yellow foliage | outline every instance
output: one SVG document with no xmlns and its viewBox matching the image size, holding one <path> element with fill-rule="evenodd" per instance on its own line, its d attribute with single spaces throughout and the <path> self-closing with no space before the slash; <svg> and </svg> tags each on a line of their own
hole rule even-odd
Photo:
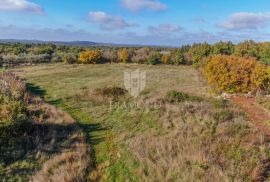
<svg viewBox="0 0 270 182">
<path fill-rule="evenodd" d="M 100 51 L 92 50 L 91 51 L 87 51 L 81 52 L 79 57 L 79 61 L 84 64 L 95 64 L 99 62 L 100 60 L 101 62 L 102 54 Z"/>
<path fill-rule="evenodd" d="M 169 54 L 163 54 L 161 58 L 162 63 L 164 64 L 168 64 L 171 59 L 171 55 Z"/>
<path fill-rule="evenodd" d="M 255 91 L 259 89 L 266 89 L 270 75 L 267 72 L 266 67 L 257 62 L 256 59 L 250 58 L 242 58 L 234 56 L 216 55 L 217 56 L 212 56 L 206 59 L 206 63 L 204 71 L 207 78 L 209 84 L 213 87 L 215 91 L 219 93 L 224 91 L 230 93 L 245 93 L 251 91 Z"/>
<path fill-rule="evenodd" d="M 270 71 L 267 67 L 267 66 L 261 64 L 257 64 L 255 67 L 251 76 L 252 83 L 254 84 L 255 89 L 260 90 L 269 90 L 270 80 Z"/>
<path fill-rule="evenodd" d="M 128 51 L 129 50 L 125 48 L 120 50 L 119 49 L 118 54 L 119 60 L 124 63 L 126 63 L 130 61 L 130 52 Z"/>
</svg>

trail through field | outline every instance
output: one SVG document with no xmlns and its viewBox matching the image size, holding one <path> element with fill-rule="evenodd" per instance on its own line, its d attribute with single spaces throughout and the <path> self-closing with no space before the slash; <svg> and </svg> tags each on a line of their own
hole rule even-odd
<svg viewBox="0 0 270 182">
<path fill-rule="evenodd" d="M 270 121 L 270 114 L 266 111 L 256 102 L 255 98 L 251 97 L 239 96 L 233 96 L 231 99 L 233 102 L 234 103 L 240 106 L 243 110 L 243 111 L 247 113 L 250 121 L 253 125 L 263 132 L 265 135 L 270 136 L 270 127 L 268 124 L 267 126 L 267 121 Z"/>
</svg>

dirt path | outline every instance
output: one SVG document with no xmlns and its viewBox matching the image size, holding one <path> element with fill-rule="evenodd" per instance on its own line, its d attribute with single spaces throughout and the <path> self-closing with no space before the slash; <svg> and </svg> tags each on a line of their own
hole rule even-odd
<svg viewBox="0 0 270 182">
<path fill-rule="evenodd" d="M 266 121 L 270 121 L 270 114 L 266 111 L 256 102 L 255 98 L 251 97 L 251 98 L 243 96 L 233 96 L 231 99 L 233 102 L 234 103 L 240 106 L 243 110 L 243 111 L 247 113 L 251 123 L 264 133 L 266 135 L 270 137 L 270 126 L 268 126 Z"/>
</svg>

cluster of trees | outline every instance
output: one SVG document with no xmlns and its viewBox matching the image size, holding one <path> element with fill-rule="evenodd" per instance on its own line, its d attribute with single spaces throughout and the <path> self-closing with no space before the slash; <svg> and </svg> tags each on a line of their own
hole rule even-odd
<svg viewBox="0 0 270 182">
<path fill-rule="evenodd" d="M 270 90 L 270 71 L 267 66 L 260 63 L 254 58 L 245 58 L 232 55 L 216 55 L 206 58 L 204 64 L 205 62 L 204 68 L 205 74 L 209 84 L 210 84 L 217 93 L 225 92 L 232 93 L 242 93 L 262 91 L 268 93 Z"/>
<path fill-rule="evenodd" d="M 235 45 L 231 42 L 219 42 L 211 45 L 206 43 L 195 44 L 191 45 L 186 45 L 179 48 L 169 48 L 147 47 L 130 47 L 126 48 L 116 47 L 89 47 L 71 46 L 47 44 L 23 44 L 19 43 L 13 44 L 0 44 L 0 63 L 22 64 L 25 63 L 44 63 L 53 62 L 80 63 L 88 64 L 93 63 L 105 63 L 103 62 L 118 63 L 120 62 L 125 63 L 152 64 L 184 64 L 200 66 L 203 59 L 212 55 L 233 55 L 241 57 L 252 57 L 266 65 L 270 64 L 270 42 L 258 43 L 251 41 L 245 41 Z"/>
<path fill-rule="evenodd" d="M 248 41 L 241 42 L 235 45 L 231 42 L 219 42 L 212 45 L 205 43 L 198 44 L 194 44 L 191 46 L 184 46 L 180 48 L 181 50 L 184 54 L 184 58 L 186 62 L 191 62 L 191 64 L 197 65 L 199 66 L 201 61 L 205 58 L 212 55 L 235 55 L 235 56 L 248 58 L 250 57 L 254 58 L 262 63 L 267 65 L 270 64 L 270 42 L 257 43 L 251 40 L 246 40 Z"/>
<path fill-rule="evenodd" d="M 18 43 L 12 44 L 2 43 L 4 44 L 0 44 L 0 66 L 4 64 L 10 64 L 14 65 L 19 64 L 35 64 L 42 63 L 61 62 L 65 60 L 64 58 L 71 53 L 74 54 L 79 54 L 83 49 L 82 47 L 70 46 L 65 46 L 49 44 L 26 44 Z"/>
<path fill-rule="evenodd" d="M 87 50 L 80 53 L 78 57 L 77 63 L 89 64 L 104 63 L 108 62 L 111 63 L 126 63 L 149 64 L 153 64 L 151 65 L 160 64 L 184 64 L 184 60 L 179 55 L 179 51 L 176 49 L 162 49 L 143 47 L 145 48 L 118 48 L 102 50 L 98 49 L 92 50 Z M 71 59 L 69 60 L 64 61 L 68 63 L 73 63 L 73 58 L 77 56 L 75 55 L 69 58 Z"/>
</svg>

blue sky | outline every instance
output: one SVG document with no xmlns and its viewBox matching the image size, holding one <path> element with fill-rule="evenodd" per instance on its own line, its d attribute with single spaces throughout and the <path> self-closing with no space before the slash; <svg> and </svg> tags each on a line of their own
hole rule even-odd
<svg viewBox="0 0 270 182">
<path fill-rule="evenodd" d="M 165 45 L 178 46 L 184 44 L 189 44 L 195 42 L 207 42 L 212 43 L 220 40 L 238 42 L 247 39 L 253 39 L 259 41 L 266 41 L 270 40 L 270 4 L 268 0 L 188 0 L 94 0 L 0 0 L 0 39 L 30 39 L 64 41 L 72 41 L 79 40 L 100 42 L 115 43 L 159 45 Z"/>
</svg>

